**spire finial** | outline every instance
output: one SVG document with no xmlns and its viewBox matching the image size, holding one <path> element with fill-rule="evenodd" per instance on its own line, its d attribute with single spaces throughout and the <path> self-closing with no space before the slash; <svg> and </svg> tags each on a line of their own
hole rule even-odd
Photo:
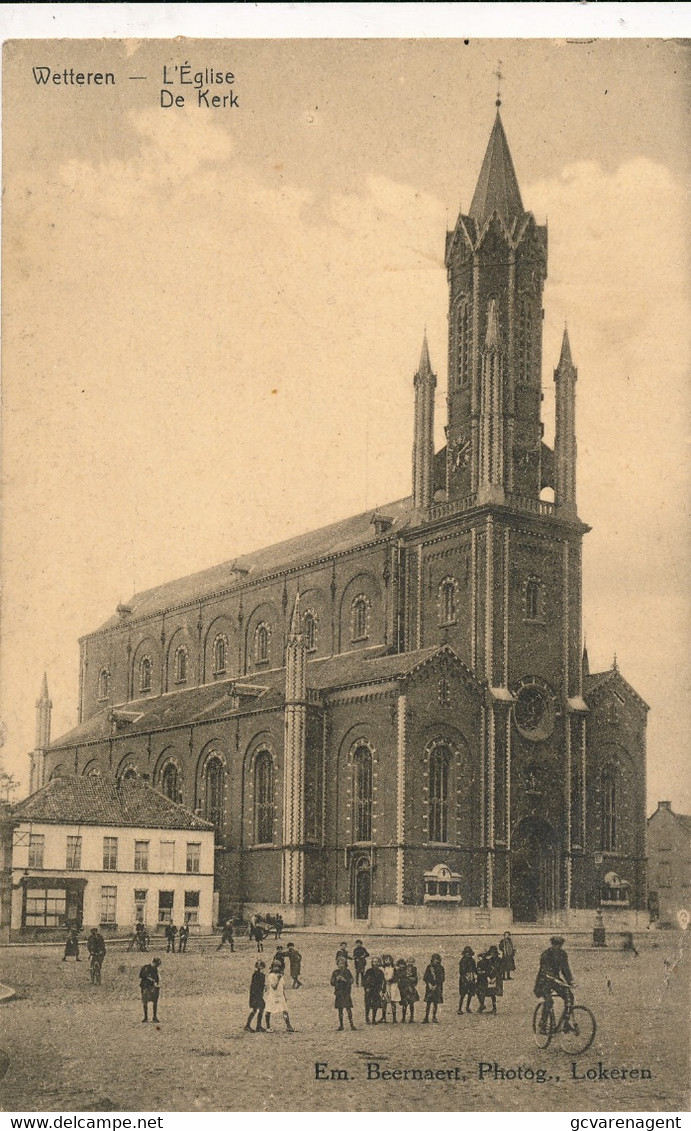
<svg viewBox="0 0 691 1131">
<path fill-rule="evenodd" d="M 618 672 L 618 668 L 617 655 L 615 651 L 613 658 L 613 670 Z"/>
<path fill-rule="evenodd" d="M 500 85 L 504 76 L 501 71 L 502 61 L 499 59 L 497 69 L 494 73 L 497 79 L 497 94 L 495 104 L 498 110 L 502 106 Z"/>
<path fill-rule="evenodd" d="M 426 327 L 425 325 L 423 336 L 423 340 L 419 367 L 418 371 L 420 374 L 425 373 L 432 373 L 429 354 Z"/>
<path fill-rule="evenodd" d="M 565 319 L 559 363 L 559 369 L 567 366 L 573 368 L 573 364 L 570 346 L 567 324 Z"/>
</svg>

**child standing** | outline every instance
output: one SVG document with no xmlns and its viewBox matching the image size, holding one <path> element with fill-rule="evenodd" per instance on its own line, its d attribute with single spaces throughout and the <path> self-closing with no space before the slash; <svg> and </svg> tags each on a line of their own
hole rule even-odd
<svg viewBox="0 0 691 1131">
<path fill-rule="evenodd" d="M 445 973 L 440 954 L 436 953 L 432 955 L 424 976 L 426 1011 L 423 1023 L 429 1023 L 430 1008 L 432 1008 L 432 1022 L 438 1023 L 437 1013 L 438 1005 L 443 1003 L 443 986 L 445 979 Z"/>
<path fill-rule="evenodd" d="M 366 1024 L 370 1024 L 370 1014 L 372 1024 L 376 1024 L 376 1013 L 383 1008 L 383 997 L 385 990 L 385 981 L 379 958 L 374 957 L 370 968 L 365 971 L 363 978 L 365 1013 Z"/>
<path fill-rule="evenodd" d="M 302 983 L 299 978 L 301 971 L 301 955 L 297 950 L 292 942 L 287 942 L 287 956 L 289 965 L 290 975 L 292 979 L 292 988 L 295 989 L 302 987 Z"/>
<path fill-rule="evenodd" d="M 337 959 L 337 966 L 331 977 L 331 984 L 334 988 L 335 997 L 334 1006 L 338 1011 L 339 1021 L 338 1030 L 342 1032 L 344 1028 L 343 1021 L 344 1009 L 347 1013 L 351 1030 L 355 1030 L 352 1013 L 353 1006 L 351 993 L 353 982 L 353 976 L 347 965 L 346 958 L 342 956 Z"/>
<path fill-rule="evenodd" d="M 283 973 L 283 969 L 280 963 L 274 962 L 271 966 L 270 972 L 266 980 L 263 997 L 264 999 L 265 1021 L 266 1032 L 271 1032 L 271 1013 L 281 1012 L 288 1032 L 293 1032 L 288 1012 Z"/>
<path fill-rule="evenodd" d="M 459 963 L 459 999 L 458 1014 L 464 1013 L 463 1004 L 466 999 L 466 1012 L 471 1013 L 470 1004 L 476 989 L 477 969 L 473 949 L 467 945 L 463 950 L 461 959 Z"/>
<path fill-rule="evenodd" d="M 251 980 L 249 995 L 249 1006 L 250 1012 L 244 1028 L 250 1032 L 263 1032 L 262 1019 L 265 1006 L 264 999 L 265 981 L 265 962 L 257 960 Z M 252 1030 L 251 1021 L 256 1015 L 256 1028 Z"/>
<path fill-rule="evenodd" d="M 358 939 L 353 950 L 353 956 L 355 972 L 355 985 L 363 985 L 363 978 L 366 966 L 366 961 L 370 954 L 363 945 L 362 940 Z"/>
</svg>

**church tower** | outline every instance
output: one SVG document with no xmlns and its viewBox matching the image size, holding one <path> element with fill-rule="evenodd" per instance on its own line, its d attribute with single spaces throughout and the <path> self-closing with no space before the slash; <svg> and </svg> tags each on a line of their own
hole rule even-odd
<svg viewBox="0 0 691 1131">
<path fill-rule="evenodd" d="M 36 720 L 35 747 L 30 756 L 30 793 L 34 792 L 45 784 L 45 755 L 50 742 L 52 702 L 49 695 L 47 681 L 47 673 L 44 674 L 40 695 L 36 702 Z"/>
</svg>

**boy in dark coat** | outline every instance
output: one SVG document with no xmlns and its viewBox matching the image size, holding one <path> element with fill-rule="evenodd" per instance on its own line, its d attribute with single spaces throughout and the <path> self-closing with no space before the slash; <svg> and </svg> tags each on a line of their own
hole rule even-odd
<svg viewBox="0 0 691 1131">
<path fill-rule="evenodd" d="M 510 934 L 507 930 L 497 946 L 502 956 L 503 975 L 506 980 L 511 980 L 511 974 L 515 971 L 516 967 L 515 957 L 516 951 L 515 945 Z"/>
<path fill-rule="evenodd" d="M 362 940 L 358 939 L 353 950 L 353 956 L 355 972 L 355 985 L 363 985 L 363 977 L 366 967 L 366 961 L 370 954 L 363 945 Z"/>
<path fill-rule="evenodd" d="M 292 978 L 292 989 L 296 989 L 302 986 L 299 976 L 301 972 L 301 955 L 297 950 L 291 941 L 287 945 L 287 955 L 289 966 L 290 974 Z"/>
<path fill-rule="evenodd" d="M 374 957 L 370 968 L 365 971 L 363 977 L 365 1016 L 366 1024 L 370 1024 L 370 1014 L 372 1024 L 376 1024 L 376 1012 L 381 1009 L 383 1014 L 383 996 L 385 989 L 385 980 L 379 958 Z"/>
<path fill-rule="evenodd" d="M 232 920 L 227 920 L 225 923 L 223 928 L 220 942 L 217 948 L 217 951 L 221 949 L 225 943 L 229 944 L 231 952 L 235 951 L 234 942 L 234 930 Z"/>
<path fill-rule="evenodd" d="M 261 960 L 257 960 L 251 980 L 249 995 L 249 1007 L 250 1011 L 244 1029 L 250 1032 L 260 1032 L 265 1031 L 262 1026 L 262 1017 L 264 1012 L 265 968 L 265 963 Z M 256 1028 L 252 1030 L 251 1021 L 256 1015 Z"/>
<path fill-rule="evenodd" d="M 485 954 L 480 955 L 477 964 L 477 985 L 476 990 L 479 1002 L 478 1012 L 485 1012 L 485 1001 L 488 997 L 492 1004 L 492 1013 L 496 1015 L 496 998 L 503 995 L 502 962 L 497 947 L 491 946 Z"/>
<path fill-rule="evenodd" d="M 435 953 L 431 957 L 430 962 L 424 974 L 426 1011 L 423 1023 L 429 1023 L 430 1006 L 432 1008 L 432 1021 L 438 1024 L 437 1013 L 438 1005 L 443 1003 L 443 986 L 445 979 L 445 971 L 439 954 Z"/>
<path fill-rule="evenodd" d="M 189 926 L 186 922 L 180 928 L 178 936 L 178 953 L 186 952 L 187 943 L 189 938 L 190 930 Z"/>
<path fill-rule="evenodd" d="M 148 1022 L 148 1004 L 153 1003 L 153 1021 L 158 1023 L 157 1008 L 160 991 L 159 966 L 162 960 L 156 956 L 151 963 L 144 966 L 140 969 L 139 975 L 141 996 L 144 1012 L 143 1023 Z"/>
<path fill-rule="evenodd" d="M 353 982 L 353 976 L 344 957 L 340 957 L 337 961 L 337 967 L 333 972 L 331 978 L 331 984 L 334 988 L 335 998 L 334 1005 L 338 1012 L 339 1020 L 338 1031 L 344 1030 L 343 1019 L 344 1009 L 347 1013 L 351 1030 L 355 1030 L 352 1012 L 353 1006 L 351 993 Z"/>
<path fill-rule="evenodd" d="M 175 952 L 175 942 L 177 934 L 177 927 L 172 923 L 168 923 L 164 933 L 167 941 L 166 952 Z"/>
<path fill-rule="evenodd" d="M 97 928 L 92 928 L 89 936 L 87 940 L 87 950 L 90 956 L 91 974 L 92 983 L 101 985 L 101 972 L 102 964 L 106 954 L 106 944 L 103 935 L 99 932 Z"/>
<path fill-rule="evenodd" d="M 463 1004 L 466 999 L 466 1012 L 471 1013 L 470 1003 L 476 991 L 477 969 L 473 949 L 467 945 L 463 950 L 461 959 L 459 963 L 459 999 L 458 1014 L 464 1013 Z"/>
</svg>

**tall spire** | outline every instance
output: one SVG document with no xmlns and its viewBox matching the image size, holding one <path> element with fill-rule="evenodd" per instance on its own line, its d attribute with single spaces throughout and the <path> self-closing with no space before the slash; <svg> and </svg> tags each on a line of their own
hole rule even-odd
<svg viewBox="0 0 691 1131">
<path fill-rule="evenodd" d="M 30 755 L 30 792 L 34 792 L 45 784 L 45 752 L 50 743 L 52 702 L 49 695 L 46 672 L 44 673 L 40 695 L 36 702 L 36 717 L 35 748 Z"/>
<path fill-rule="evenodd" d="M 561 369 L 567 366 L 573 367 L 573 364 L 568 333 L 568 328 L 565 321 L 562 342 L 561 351 L 558 368 Z"/>
<path fill-rule="evenodd" d="M 508 223 L 524 212 L 523 206 L 519 187 L 499 111 L 498 110 L 470 208 L 469 214 L 480 227 L 496 211 Z"/>
<path fill-rule="evenodd" d="M 426 331 L 424 332 L 419 368 L 414 377 L 415 400 L 414 417 L 414 432 L 412 482 L 413 505 L 417 510 L 430 507 L 434 497 L 434 401 L 436 381 L 430 362 Z"/>
<path fill-rule="evenodd" d="M 554 374 L 555 387 L 555 443 L 554 447 L 555 465 L 555 502 L 558 512 L 568 517 L 576 517 L 576 471 L 577 449 L 575 418 L 575 387 L 577 379 L 577 371 L 572 360 L 568 331 L 565 325 L 559 362 Z"/>
</svg>

